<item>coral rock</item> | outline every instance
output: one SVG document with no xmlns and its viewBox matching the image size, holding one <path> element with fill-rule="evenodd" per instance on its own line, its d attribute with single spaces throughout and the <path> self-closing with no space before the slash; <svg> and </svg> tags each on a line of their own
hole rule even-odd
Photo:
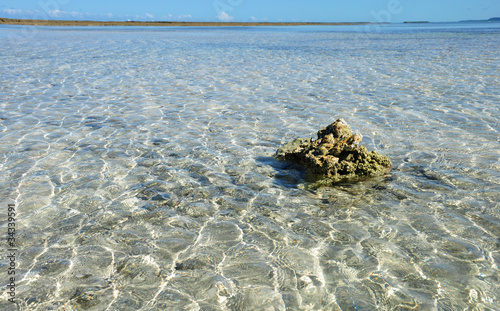
<svg viewBox="0 0 500 311">
<path fill-rule="evenodd" d="M 362 139 L 362 135 L 358 133 L 352 134 L 351 130 L 347 123 L 343 119 L 339 119 L 318 132 L 316 141 L 311 138 L 299 138 L 280 147 L 276 153 L 276 157 L 281 160 L 285 160 L 303 166 L 307 171 L 307 176 L 322 185 L 327 185 L 342 181 L 352 181 L 387 174 L 392 166 L 391 161 L 386 156 L 380 155 L 374 151 L 369 152 L 365 147 L 359 145 Z"/>
</svg>

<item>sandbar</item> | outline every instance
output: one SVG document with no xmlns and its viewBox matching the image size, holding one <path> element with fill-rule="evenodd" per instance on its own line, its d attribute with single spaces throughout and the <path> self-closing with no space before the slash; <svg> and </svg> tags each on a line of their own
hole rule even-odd
<svg viewBox="0 0 500 311">
<path fill-rule="evenodd" d="M 17 19 L 1 18 L 0 16 L 0 24 L 13 25 L 53 26 L 178 26 L 192 26 L 201 27 L 205 26 L 218 27 L 245 26 L 305 26 L 309 25 L 313 26 L 320 25 L 331 25 L 335 26 L 340 25 L 359 25 L 372 24 L 368 22 L 190 22 L 168 21 L 102 21 L 80 20 L 54 20 L 32 19 Z"/>
</svg>

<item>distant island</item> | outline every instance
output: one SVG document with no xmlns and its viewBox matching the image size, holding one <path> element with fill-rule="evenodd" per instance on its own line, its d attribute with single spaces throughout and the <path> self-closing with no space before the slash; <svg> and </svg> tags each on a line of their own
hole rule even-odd
<svg viewBox="0 0 500 311">
<path fill-rule="evenodd" d="M 487 20 L 465 20 L 459 21 L 463 23 L 464 22 L 469 22 L 467 23 L 474 22 L 500 22 L 500 17 L 495 17 L 491 18 Z"/>
<path fill-rule="evenodd" d="M 406 22 L 402 22 L 405 23 L 429 23 L 429 21 L 404 21 Z"/>
<path fill-rule="evenodd" d="M 92 21 L 70 20 L 51 20 L 29 19 L 18 19 L 0 18 L 0 24 L 17 25 L 53 26 L 292 26 L 315 25 L 356 25 L 375 24 L 368 22 L 188 22 L 166 21 Z"/>
</svg>

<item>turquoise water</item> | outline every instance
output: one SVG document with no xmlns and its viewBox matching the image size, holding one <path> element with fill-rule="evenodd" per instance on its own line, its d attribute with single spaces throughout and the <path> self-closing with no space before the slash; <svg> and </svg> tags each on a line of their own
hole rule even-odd
<svg viewBox="0 0 500 311">
<path fill-rule="evenodd" d="M 8 202 L 17 208 L 16 307 L 21 310 L 500 310 L 500 187 L 499 24 L 435 24 L 427 25 L 384 25 L 367 32 L 361 27 L 128 28 L 0 26 L 0 202 L 0 229 L 6 242 Z M 297 137 L 307 137 L 342 116 L 363 138 L 362 144 L 390 158 L 394 164 L 390 176 L 312 191 L 304 190 L 303 172 L 272 158 L 278 146 Z M 14 308 L 8 300 L 7 246 L 0 253 L 0 309 Z"/>
</svg>

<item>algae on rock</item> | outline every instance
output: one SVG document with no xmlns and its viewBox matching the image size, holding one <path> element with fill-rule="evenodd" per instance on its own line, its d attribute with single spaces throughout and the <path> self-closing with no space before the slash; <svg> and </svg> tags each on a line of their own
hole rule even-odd
<svg viewBox="0 0 500 311">
<path fill-rule="evenodd" d="M 366 147 L 358 145 L 362 139 L 362 135 L 358 133 L 352 134 L 351 129 L 343 119 L 339 119 L 317 132 L 318 139 L 314 140 L 311 138 L 298 138 L 284 145 L 277 150 L 276 155 L 277 159 L 288 161 L 302 166 L 306 169 L 308 178 L 312 179 L 317 185 L 330 185 L 337 182 L 344 181 L 353 181 L 386 174 L 390 171 L 392 164 L 388 157 L 379 154 L 374 151 L 369 152 Z"/>
</svg>

